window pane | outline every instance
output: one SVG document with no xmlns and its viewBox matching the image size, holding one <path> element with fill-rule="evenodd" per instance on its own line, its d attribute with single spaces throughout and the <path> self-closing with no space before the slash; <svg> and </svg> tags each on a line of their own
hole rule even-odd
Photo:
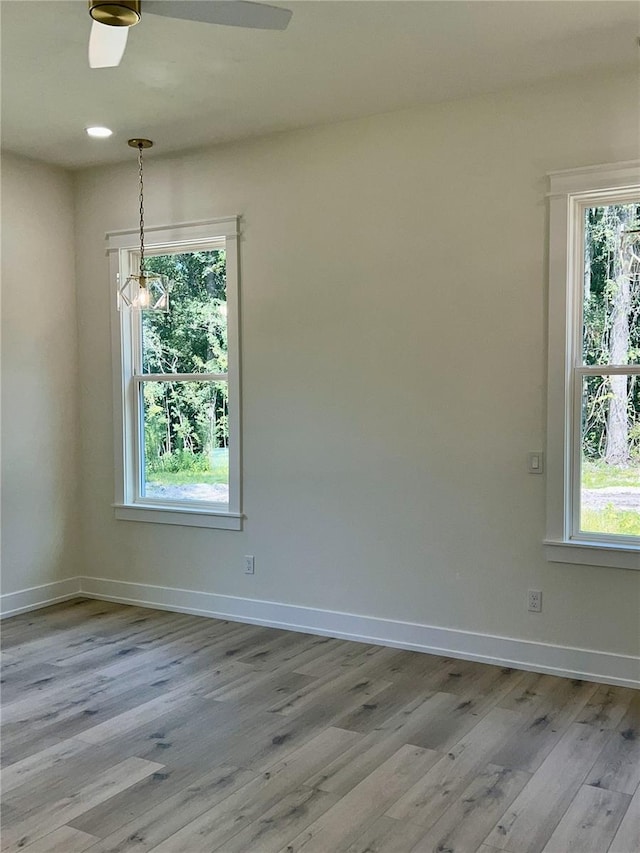
<svg viewBox="0 0 640 853">
<path fill-rule="evenodd" d="M 640 537 L 640 376 L 596 376 L 584 377 L 582 404 L 582 463 L 581 467 L 580 527 L 583 532 L 624 535 Z"/>
<path fill-rule="evenodd" d="M 583 362 L 588 365 L 640 363 L 640 200 L 632 204 L 612 205 L 585 209 L 584 236 Z"/>
<path fill-rule="evenodd" d="M 144 373 L 227 373 L 226 259 L 224 250 L 216 250 L 154 256 L 145 261 L 148 270 L 168 276 L 171 282 L 168 313 L 142 312 L 142 360 Z"/>
<path fill-rule="evenodd" d="M 228 503 L 229 497 L 228 458 L 228 387 L 226 382 L 199 382 L 193 381 L 161 382 L 147 381 L 141 383 L 144 436 L 144 469 L 143 496 L 168 501 L 188 501 Z"/>
</svg>

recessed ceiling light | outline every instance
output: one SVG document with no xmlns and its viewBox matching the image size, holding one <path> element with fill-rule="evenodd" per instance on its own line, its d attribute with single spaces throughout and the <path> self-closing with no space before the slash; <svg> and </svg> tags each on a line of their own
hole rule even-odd
<svg viewBox="0 0 640 853">
<path fill-rule="evenodd" d="M 106 138 L 112 135 L 113 131 L 108 128 L 100 126 L 94 126 L 90 127 L 86 127 L 86 131 L 89 136 L 95 138 Z"/>
</svg>

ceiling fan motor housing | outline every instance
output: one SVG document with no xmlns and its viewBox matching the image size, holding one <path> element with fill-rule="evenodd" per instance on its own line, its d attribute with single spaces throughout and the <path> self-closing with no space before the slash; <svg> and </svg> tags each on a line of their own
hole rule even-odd
<svg viewBox="0 0 640 853">
<path fill-rule="evenodd" d="M 105 0 L 89 0 L 89 12 L 92 18 L 102 24 L 110 26 L 125 27 L 133 26 L 139 22 L 141 16 L 140 7 L 140 0 L 119 0 L 108 2 Z"/>
</svg>

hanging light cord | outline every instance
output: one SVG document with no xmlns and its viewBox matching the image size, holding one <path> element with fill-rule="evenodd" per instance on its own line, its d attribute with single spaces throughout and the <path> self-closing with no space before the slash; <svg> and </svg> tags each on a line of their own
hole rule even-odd
<svg viewBox="0 0 640 853">
<path fill-rule="evenodd" d="M 144 242 L 144 210 L 143 187 L 143 154 L 142 156 L 143 147 L 141 143 L 138 146 L 139 181 L 140 190 L 139 192 L 140 212 L 140 275 L 144 277 L 145 271 Z"/>
</svg>

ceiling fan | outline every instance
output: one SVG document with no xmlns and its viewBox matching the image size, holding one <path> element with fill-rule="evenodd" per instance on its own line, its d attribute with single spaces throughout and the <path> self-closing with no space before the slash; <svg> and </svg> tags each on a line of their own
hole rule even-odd
<svg viewBox="0 0 640 853">
<path fill-rule="evenodd" d="M 239 27 L 279 30 L 286 28 L 292 15 L 291 10 L 244 0 L 144 0 L 144 12 L 166 17 Z M 89 65 L 93 68 L 116 67 L 120 62 L 125 50 L 129 28 L 141 20 L 141 0 L 89 0 L 89 13 L 93 20 L 89 43 Z"/>
</svg>

